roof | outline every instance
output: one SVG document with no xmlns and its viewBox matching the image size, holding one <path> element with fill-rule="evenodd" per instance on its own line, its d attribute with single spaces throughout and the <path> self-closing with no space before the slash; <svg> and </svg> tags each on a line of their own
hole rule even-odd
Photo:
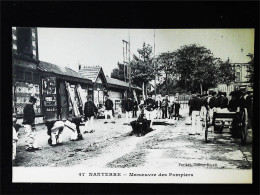
<svg viewBox="0 0 260 195">
<path fill-rule="evenodd" d="M 85 78 L 92 80 L 92 82 L 96 82 L 96 81 L 98 77 L 100 73 L 104 79 L 105 83 L 107 83 L 107 81 L 103 71 L 102 67 L 98 66 L 84 66 L 79 70 L 79 74 L 83 76 Z"/>
<path fill-rule="evenodd" d="M 47 62 L 40 61 L 39 65 L 39 69 L 42 71 L 47 72 L 55 73 L 55 74 L 67 76 L 86 80 L 89 80 L 85 78 L 81 75 L 75 71 L 67 67 L 63 67 Z"/>
<path fill-rule="evenodd" d="M 116 79 L 108 77 L 106 77 L 107 81 L 109 85 L 113 85 L 120 86 L 125 88 L 129 88 L 129 83 Z M 132 88 L 140 90 L 143 90 L 140 88 L 132 85 Z"/>
<path fill-rule="evenodd" d="M 127 83 L 123 81 L 117 79 L 106 77 L 108 84 L 116 85 L 125 87 L 129 87 L 129 83 Z"/>
</svg>

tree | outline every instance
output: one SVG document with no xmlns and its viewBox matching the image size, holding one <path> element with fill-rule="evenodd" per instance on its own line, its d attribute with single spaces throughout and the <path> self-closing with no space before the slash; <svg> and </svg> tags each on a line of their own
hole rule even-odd
<svg viewBox="0 0 260 195">
<path fill-rule="evenodd" d="M 113 69 L 111 73 L 111 78 L 113 78 L 124 81 L 125 80 L 124 76 L 126 75 L 126 71 L 124 75 L 124 73 L 125 69 L 124 71 L 124 65 L 119 63 L 118 64 L 118 68 Z"/>
<path fill-rule="evenodd" d="M 199 86 L 202 94 L 203 90 L 203 86 L 215 82 L 216 75 L 215 72 L 215 59 L 213 55 L 210 50 L 202 46 L 200 46 L 196 44 L 190 44 L 192 45 L 187 45 L 183 46 L 175 52 L 176 56 L 176 72 L 180 74 L 181 80 L 184 80 L 186 90 L 188 90 L 188 82 L 191 86 L 191 90 L 195 91 L 196 87 Z"/>
<path fill-rule="evenodd" d="M 170 90 L 169 87 L 169 80 L 173 81 L 174 75 L 175 77 L 174 73 L 176 73 L 175 63 L 176 57 L 175 53 L 173 52 L 164 52 L 166 53 L 162 53 L 157 57 L 156 62 L 157 60 L 156 72 L 162 72 L 165 77 L 166 92 L 168 95 Z M 176 77 L 175 78 L 176 80 Z M 170 78 L 172 79 L 169 79 Z"/>
<path fill-rule="evenodd" d="M 228 86 L 233 82 L 234 82 L 236 77 L 235 75 L 235 71 L 230 62 L 229 59 L 228 60 L 224 62 L 220 60 L 219 59 L 216 63 L 217 69 L 216 74 L 217 72 L 217 83 L 223 83 L 227 85 Z"/>
<path fill-rule="evenodd" d="M 139 56 L 133 55 L 133 59 L 130 63 L 131 69 L 131 75 L 133 84 L 138 85 L 136 86 L 142 87 L 143 82 L 146 85 L 152 80 L 155 78 L 154 74 L 154 70 L 152 54 L 152 47 L 148 44 L 143 43 L 143 45 L 142 49 L 137 49 Z"/>
</svg>

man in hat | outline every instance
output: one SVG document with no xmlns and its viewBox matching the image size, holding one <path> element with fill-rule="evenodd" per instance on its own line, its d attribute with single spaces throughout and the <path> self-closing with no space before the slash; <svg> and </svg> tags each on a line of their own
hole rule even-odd
<svg viewBox="0 0 260 195">
<path fill-rule="evenodd" d="M 28 103 L 25 106 L 23 112 L 24 116 L 23 119 L 23 123 L 25 128 L 26 138 L 26 145 L 25 147 L 26 151 L 31 151 L 40 149 L 39 147 L 38 149 L 38 144 L 36 139 L 35 130 L 36 132 L 35 125 L 35 115 L 34 106 L 37 100 L 35 96 L 31 96 Z"/>
<path fill-rule="evenodd" d="M 191 103 L 191 109 L 192 115 L 191 113 L 192 117 L 192 124 L 191 133 L 190 131 L 189 135 L 199 135 L 200 133 L 199 131 L 201 127 L 200 116 L 201 105 L 201 101 L 198 96 L 199 95 L 194 95 L 193 99 Z"/>
<path fill-rule="evenodd" d="M 158 94 L 157 99 L 155 103 L 156 113 L 156 118 L 159 119 L 161 118 L 161 111 L 162 103 L 161 98 Z"/>
<path fill-rule="evenodd" d="M 93 131 L 92 127 L 93 125 L 94 115 L 97 114 L 98 110 L 94 103 L 92 101 L 92 97 L 90 96 L 87 97 L 87 102 L 85 103 L 84 110 L 84 114 L 86 123 L 85 124 L 86 130 L 89 129 L 91 131 Z"/>
<path fill-rule="evenodd" d="M 175 121 L 177 117 L 178 119 L 179 121 L 179 113 L 180 107 L 180 103 L 179 103 L 175 100 L 177 100 L 177 97 L 175 97 L 174 106 L 173 104 L 174 109 L 174 113 Z"/>
<path fill-rule="evenodd" d="M 228 110 L 232 112 L 237 112 L 238 110 L 239 105 L 240 107 L 240 102 L 239 98 L 240 100 L 240 95 L 238 91 L 233 91 L 229 94 L 231 97 L 231 98 L 228 105 Z"/>
<path fill-rule="evenodd" d="M 216 108 L 220 108 L 221 107 L 222 93 L 220 90 L 217 94 L 215 101 L 215 106 Z"/>
<path fill-rule="evenodd" d="M 162 106 L 162 119 L 168 118 L 167 117 L 168 107 L 169 101 L 168 103 L 168 98 L 166 95 L 165 97 L 162 101 L 161 108 Z"/>
<path fill-rule="evenodd" d="M 201 98 L 201 107 L 200 116 L 202 120 L 204 120 L 209 109 L 208 104 L 208 97 L 207 93 L 204 93 Z"/>
<path fill-rule="evenodd" d="M 217 94 L 214 90 L 214 92 L 212 92 L 212 96 L 209 100 L 209 105 L 210 109 L 212 109 L 217 106 L 216 105 Z"/>
<path fill-rule="evenodd" d="M 213 124 L 213 116 L 216 108 L 216 104 L 217 94 L 214 90 L 212 93 L 212 98 L 211 96 L 208 100 L 209 108 L 210 108 L 209 112 L 210 120 Z"/>
<path fill-rule="evenodd" d="M 189 115 L 191 118 L 192 110 L 193 100 L 195 96 L 195 94 L 192 94 L 188 102 L 189 110 Z"/>
<path fill-rule="evenodd" d="M 145 110 L 145 115 L 148 120 L 151 120 L 150 127 L 152 127 L 155 116 L 155 100 L 151 98 L 151 95 L 149 95 L 147 100 L 145 102 L 146 107 Z"/>
<path fill-rule="evenodd" d="M 227 108 L 228 104 L 228 98 L 226 96 L 226 92 L 223 92 L 221 98 L 221 108 Z"/>
<path fill-rule="evenodd" d="M 105 97 L 105 114 L 104 112 L 105 116 L 105 122 L 104 122 L 106 125 L 107 121 L 107 116 L 109 115 L 112 121 L 112 123 L 115 123 L 113 116 L 112 110 L 113 108 L 113 104 L 112 100 L 109 99 L 109 95 L 107 94 Z"/>
<path fill-rule="evenodd" d="M 128 124 L 128 121 L 130 117 L 130 121 L 132 119 L 133 105 L 134 107 L 133 102 L 133 101 L 130 96 L 129 96 L 127 100 L 126 99 L 125 104 L 124 108 L 125 106 L 126 115 L 126 119 L 124 124 Z"/>
<path fill-rule="evenodd" d="M 133 103 L 133 118 L 137 117 L 138 106 L 138 102 L 136 98 L 134 98 Z"/>
</svg>

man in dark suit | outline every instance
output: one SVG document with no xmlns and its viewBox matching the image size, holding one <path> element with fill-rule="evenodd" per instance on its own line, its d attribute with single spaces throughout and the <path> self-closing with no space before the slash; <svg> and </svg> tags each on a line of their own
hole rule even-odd
<svg viewBox="0 0 260 195">
<path fill-rule="evenodd" d="M 127 100 L 126 99 L 125 104 L 124 108 L 125 106 L 126 115 L 126 119 L 124 124 L 128 124 L 129 117 L 131 121 L 132 118 L 132 114 L 134 105 L 134 103 L 130 96 L 129 96 Z"/>
<path fill-rule="evenodd" d="M 153 121 L 155 117 L 155 99 L 154 101 L 151 97 L 151 95 L 149 95 L 147 100 L 145 102 L 146 107 L 145 110 L 145 115 L 148 120 L 152 120 L 151 121 L 150 127 L 152 127 Z"/>
<path fill-rule="evenodd" d="M 160 96 L 157 96 L 157 101 L 155 103 L 156 114 L 156 118 L 159 119 L 161 118 L 161 110 L 162 102 Z"/>
<path fill-rule="evenodd" d="M 85 123 L 86 121 L 85 125 L 87 131 L 88 128 L 90 131 L 93 131 L 92 127 L 93 125 L 94 115 L 97 114 L 98 110 L 94 103 L 92 101 L 92 97 L 90 96 L 89 95 L 86 103 L 85 103 L 84 107 L 84 111 Z"/>
<path fill-rule="evenodd" d="M 138 105 L 137 99 L 135 98 L 134 97 L 133 106 L 133 118 L 136 117 L 137 117 Z"/>
<path fill-rule="evenodd" d="M 177 116 L 178 118 L 179 121 L 179 114 L 180 106 L 180 102 L 179 104 L 176 100 L 174 103 L 174 113 L 175 121 Z"/>
<path fill-rule="evenodd" d="M 109 99 L 109 95 L 106 95 L 105 98 L 105 122 L 104 122 L 106 125 L 107 121 L 107 116 L 109 115 L 112 121 L 112 123 L 115 123 L 115 121 L 113 117 L 112 108 L 113 110 L 113 104 L 112 100 Z"/>
<path fill-rule="evenodd" d="M 228 98 L 226 96 L 226 92 L 224 92 L 222 93 L 221 104 L 221 108 L 227 108 L 228 104 Z"/>
<path fill-rule="evenodd" d="M 192 119 L 192 124 L 191 133 L 190 131 L 189 135 L 201 134 L 200 133 L 199 131 L 201 127 L 200 118 L 201 102 L 201 101 L 198 96 L 198 95 L 197 93 L 194 97 L 192 102 L 191 103 Z"/>
<path fill-rule="evenodd" d="M 26 145 L 26 151 L 31 151 L 39 149 L 38 146 L 38 144 L 36 138 L 35 131 L 36 133 L 35 124 L 35 115 L 34 106 L 37 100 L 36 97 L 32 96 L 31 96 L 28 103 L 25 106 L 23 112 L 24 115 L 23 119 L 23 123 L 25 128 L 26 138 L 27 136 Z"/>
<path fill-rule="evenodd" d="M 162 106 L 161 104 L 162 110 L 162 119 L 163 119 L 167 118 L 168 106 L 169 103 L 167 98 L 165 97 L 162 101 Z"/>
</svg>

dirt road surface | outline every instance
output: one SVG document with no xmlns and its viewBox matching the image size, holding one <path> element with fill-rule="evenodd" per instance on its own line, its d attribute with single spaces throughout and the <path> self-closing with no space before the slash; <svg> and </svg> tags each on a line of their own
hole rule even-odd
<svg viewBox="0 0 260 195">
<path fill-rule="evenodd" d="M 43 125 L 37 126 L 37 136 L 42 150 L 31 152 L 26 152 L 24 148 L 25 142 L 24 130 L 21 128 L 17 149 L 17 157 L 12 166 L 33 167 L 84 167 L 107 168 L 130 168 L 134 167 L 155 168 L 175 168 L 180 167 L 208 169 L 252 169 L 252 132 L 249 132 L 248 141 L 246 145 L 242 146 L 239 139 L 232 138 L 227 129 L 221 134 L 216 134 L 209 131 L 209 142 L 205 143 L 203 135 L 198 135 L 192 136 L 188 135 L 191 125 L 185 125 L 188 116 L 186 109 L 181 112 L 183 117 L 179 120 L 169 120 L 170 125 L 153 125 L 154 130 L 144 136 L 139 137 L 134 135 L 130 135 L 132 130 L 130 125 L 123 125 L 124 119 L 117 119 L 115 124 L 109 123 L 105 125 L 103 119 L 95 120 L 94 129 L 94 133 L 84 133 L 85 127 L 80 127 L 83 134 L 84 140 L 73 142 L 69 140 L 70 132 L 69 130 L 64 131 L 64 142 L 62 145 L 53 147 L 48 145 L 47 141 L 48 137 L 47 132 L 47 128 Z"/>
</svg>

